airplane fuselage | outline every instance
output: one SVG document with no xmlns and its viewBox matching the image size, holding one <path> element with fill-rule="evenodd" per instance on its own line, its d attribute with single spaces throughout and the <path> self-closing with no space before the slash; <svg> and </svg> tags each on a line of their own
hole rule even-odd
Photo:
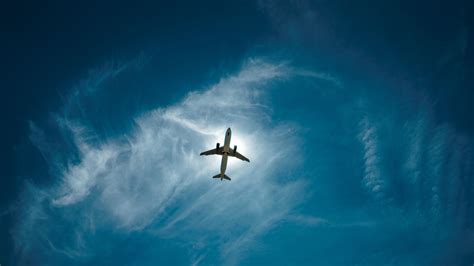
<svg viewBox="0 0 474 266">
<path fill-rule="evenodd" d="M 232 179 L 225 174 L 227 166 L 227 162 L 229 157 L 234 157 L 239 159 L 243 161 L 250 162 L 248 158 L 238 152 L 237 151 L 237 145 L 234 145 L 234 148 L 230 148 L 231 134 L 231 130 L 232 129 L 228 128 L 225 134 L 224 145 L 222 146 L 218 143 L 216 143 L 216 147 L 210 150 L 206 151 L 200 153 L 200 155 L 218 155 L 222 156 L 220 173 L 211 178 L 220 178 L 221 180 L 225 179 L 230 181 Z"/>
<path fill-rule="evenodd" d="M 231 130 L 229 127 L 226 132 L 225 137 L 223 149 L 223 153 L 221 163 L 221 169 L 220 173 L 221 179 L 224 177 L 227 165 L 228 157 L 228 155 L 230 151 L 231 131 Z"/>
</svg>

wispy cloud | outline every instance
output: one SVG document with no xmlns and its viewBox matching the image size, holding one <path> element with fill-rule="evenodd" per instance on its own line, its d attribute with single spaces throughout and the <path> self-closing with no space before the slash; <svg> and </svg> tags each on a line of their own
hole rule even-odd
<svg viewBox="0 0 474 266">
<path fill-rule="evenodd" d="M 291 215 L 293 216 L 288 216 L 287 219 L 288 221 L 293 222 L 307 226 L 322 226 L 329 225 L 329 221 L 328 220 L 323 218 L 305 215 Z"/>
<path fill-rule="evenodd" d="M 28 255 L 26 248 L 48 250 L 71 257 L 93 254 L 94 242 L 89 240 L 102 228 L 114 228 L 125 233 L 144 232 L 155 235 L 157 240 L 165 238 L 192 242 L 199 238 L 202 245 L 186 246 L 198 255 L 193 255 L 195 264 L 206 260 L 207 249 L 220 249 L 223 262 L 236 263 L 258 236 L 282 219 L 302 200 L 303 184 L 296 176 L 281 178 L 279 170 L 293 167 L 301 158 L 296 155 L 293 144 L 298 142 L 297 128 L 292 124 L 272 121 L 270 109 L 263 100 L 267 89 L 276 82 L 289 79 L 295 73 L 288 65 L 249 59 L 238 73 L 224 77 L 216 84 L 207 89 L 191 92 L 181 101 L 168 107 L 150 110 L 135 119 L 135 127 L 124 136 L 94 141 L 89 141 L 90 128 L 66 116 L 58 120 L 72 138 L 78 151 L 77 155 L 62 154 L 65 156 L 77 156 L 78 160 L 70 160 L 60 173 L 57 184 L 47 189 L 40 189 L 30 185 L 23 203 L 23 216 L 15 231 L 15 244 Z M 217 157 L 199 157 L 199 152 L 214 147 L 222 138 L 227 127 L 233 127 L 233 144 L 237 145 L 239 151 L 251 159 L 251 164 L 230 160 L 227 174 L 232 177 L 232 182 L 218 182 L 210 178 L 218 172 L 219 162 Z M 33 141 L 43 153 L 49 152 L 48 142 L 42 138 L 38 127 L 32 123 Z M 98 84 L 125 71 L 121 67 L 99 73 Z M 54 235 L 58 223 L 69 228 L 62 233 L 72 236 L 60 238 Z M 26 231 L 37 236 L 38 242 L 30 243 Z M 89 83 L 84 83 L 89 92 L 94 92 Z M 43 224 L 43 229 L 33 231 L 39 224 Z"/>
<path fill-rule="evenodd" d="M 363 181 L 364 185 L 376 198 L 380 200 L 384 199 L 385 195 L 385 184 L 384 180 L 382 176 L 382 170 L 379 162 L 380 161 L 378 148 L 379 150 L 376 128 L 375 126 L 371 124 L 368 117 L 364 117 L 360 123 L 361 130 L 359 136 L 359 138 L 364 148 L 364 174 Z"/>
<path fill-rule="evenodd" d="M 462 230 L 472 207 L 472 197 L 467 196 L 472 189 L 470 181 L 472 177 L 472 139 L 456 130 L 448 123 L 439 124 L 435 122 L 433 111 L 433 103 L 426 96 L 416 100 L 419 105 L 411 107 L 413 111 L 408 117 L 401 118 L 400 114 L 387 112 L 382 115 L 366 111 L 362 113 L 358 138 L 362 145 L 364 169 L 362 184 L 367 190 L 368 194 L 388 213 L 390 208 L 398 216 L 401 212 L 408 216 L 413 216 L 405 222 L 413 224 L 423 224 L 436 232 Z M 403 121 L 403 127 L 398 126 L 399 121 Z"/>
</svg>

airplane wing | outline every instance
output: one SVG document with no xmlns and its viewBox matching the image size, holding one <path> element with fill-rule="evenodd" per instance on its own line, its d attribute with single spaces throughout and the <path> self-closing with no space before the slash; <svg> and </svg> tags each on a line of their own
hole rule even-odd
<svg viewBox="0 0 474 266">
<path fill-rule="evenodd" d="M 223 152 L 223 147 L 218 148 L 220 149 L 216 149 L 216 148 L 200 153 L 200 155 L 221 155 Z"/>
<path fill-rule="evenodd" d="M 230 147 L 229 156 L 232 156 L 244 161 L 250 162 L 250 160 L 238 152 L 237 151 L 233 152 L 235 151 L 231 148 Z"/>
</svg>

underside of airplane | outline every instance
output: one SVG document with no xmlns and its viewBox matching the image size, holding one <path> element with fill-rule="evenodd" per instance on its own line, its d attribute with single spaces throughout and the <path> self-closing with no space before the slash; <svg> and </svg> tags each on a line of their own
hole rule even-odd
<svg viewBox="0 0 474 266">
<path fill-rule="evenodd" d="M 250 160 L 238 152 L 237 151 L 237 145 L 234 145 L 234 149 L 230 148 L 231 133 L 231 129 L 229 128 L 228 128 L 225 135 L 224 146 L 220 146 L 220 145 L 221 144 L 217 143 L 215 148 L 204 152 L 200 153 L 200 155 L 220 155 L 222 156 L 221 165 L 221 169 L 220 173 L 212 177 L 215 178 L 220 178 L 222 182 L 223 179 L 231 181 L 231 178 L 224 174 L 226 169 L 228 157 L 234 157 L 244 161 L 250 162 Z"/>
</svg>

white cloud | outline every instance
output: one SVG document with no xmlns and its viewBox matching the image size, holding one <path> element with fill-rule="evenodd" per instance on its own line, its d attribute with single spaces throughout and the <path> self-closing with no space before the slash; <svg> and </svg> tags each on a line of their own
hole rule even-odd
<svg viewBox="0 0 474 266">
<path fill-rule="evenodd" d="M 249 60 L 237 74 L 227 76 L 208 89 L 189 93 L 182 101 L 168 107 L 152 110 L 136 118 L 134 131 L 122 137 L 102 140 L 99 144 L 90 142 L 84 132 L 88 130 L 80 125 L 80 121 L 66 121 L 79 152 L 79 163 L 72 163 L 65 168 L 57 185 L 42 193 L 47 196 L 49 207 L 59 214 L 78 209 L 79 229 L 75 230 L 77 241 L 69 245 L 83 249 L 94 246 L 76 234 L 93 234 L 98 227 L 110 227 L 130 233 L 137 231 L 148 232 L 155 235 L 159 239 L 164 237 L 201 244 L 187 246 L 199 255 L 193 255 L 196 264 L 206 259 L 205 253 L 211 243 L 218 243 L 222 258 L 227 263 L 236 263 L 246 248 L 260 235 L 286 216 L 303 198 L 303 183 L 295 176 L 280 176 L 279 171 L 294 167 L 301 159 L 294 145 L 298 142 L 296 127 L 289 123 L 274 122 L 271 117 L 270 107 L 264 104 L 265 91 L 275 82 L 289 78 L 295 73 L 285 64 L 274 64 L 259 60 Z M 211 177 L 219 172 L 220 157 L 200 157 L 199 152 L 215 147 L 217 141 L 222 143 L 226 127 L 231 127 L 233 131 L 232 145 L 237 145 L 240 152 L 250 158 L 251 164 L 230 159 L 226 174 L 232 178 L 232 182 L 221 182 Z M 57 251 L 59 246 L 49 239 L 48 231 L 44 230 L 45 243 Z M 77 255 L 81 253 L 68 247 L 58 253 Z M 16 238 L 19 244 L 27 238 Z M 31 223 L 23 227 L 34 227 Z M 40 149 L 44 149 L 43 140 Z M 25 229 L 20 226 L 19 232 Z"/>
<path fill-rule="evenodd" d="M 377 199 L 381 200 L 385 198 L 385 185 L 383 177 L 382 177 L 379 154 L 379 149 L 377 136 L 376 127 L 372 125 L 369 121 L 368 117 L 364 117 L 360 123 L 361 131 L 359 135 L 359 138 L 364 148 L 364 171 L 363 184 Z"/>
</svg>

